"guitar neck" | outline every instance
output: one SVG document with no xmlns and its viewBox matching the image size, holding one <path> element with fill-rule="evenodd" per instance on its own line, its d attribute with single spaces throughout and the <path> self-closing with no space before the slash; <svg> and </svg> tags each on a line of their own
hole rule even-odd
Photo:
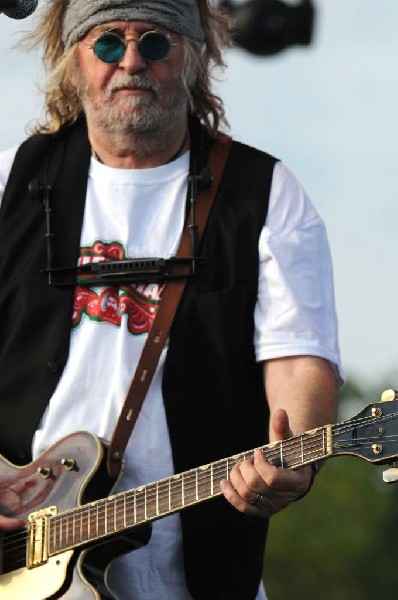
<svg viewBox="0 0 398 600">
<path fill-rule="evenodd" d="M 78 507 L 51 517 L 48 525 L 49 555 L 54 555 L 101 539 L 150 522 L 215 497 L 221 495 L 220 485 L 221 479 L 229 479 L 229 473 L 236 463 L 253 456 L 254 449 L 231 457 L 220 460 L 150 484 Z M 295 469 L 328 457 L 332 455 L 332 426 L 324 426 L 286 440 L 263 446 L 259 448 L 270 463 L 290 469 Z"/>
</svg>

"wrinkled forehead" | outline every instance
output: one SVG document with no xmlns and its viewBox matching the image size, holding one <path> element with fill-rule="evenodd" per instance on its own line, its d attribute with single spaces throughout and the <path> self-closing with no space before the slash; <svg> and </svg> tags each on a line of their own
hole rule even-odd
<svg viewBox="0 0 398 600">
<path fill-rule="evenodd" d="M 198 7 L 196 0 L 69 0 L 64 15 L 62 29 L 62 40 L 66 49 L 83 37 L 90 30 L 99 25 L 115 21 L 142 21 L 152 23 L 173 32 L 181 34 L 199 43 L 205 40 Z"/>
</svg>

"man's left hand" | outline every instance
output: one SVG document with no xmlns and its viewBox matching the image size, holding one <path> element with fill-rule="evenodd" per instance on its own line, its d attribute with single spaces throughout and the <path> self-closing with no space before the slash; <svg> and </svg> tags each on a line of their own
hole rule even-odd
<svg viewBox="0 0 398 600">
<path fill-rule="evenodd" d="M 312 472 L 310 467 L 306 466 L 294 471 L 272 465 L 266 460 L 263 452 L 256 450 L 253 458 L 239 462 L 232 470 L 230 474 L 230 481 L 223 480 L 220 487 L 226 499 L 237 509 L 241 512 L 258 517 L 268 517 L 278 512 L 305 494 L 311 484 L 312 478 Z"/>
<path fill-rule="evenodd" d="M 255 450 L 253 458 L 238 462 L 231 471 L 229 481 L 223 480 L 220 486 L 226 499 L 237 509 L 241 512 L 255 516 L 266 517 L 273 515 L 304 495 L 311 485 L 313 477 L 311 467 L 307 465 L 296 470 L 291 470 L 269 464 L 261 450 Z M 292 433 L 289 426 L 288 416 L 284 410 L 278 409 L 272 417 L 272 426 L 275 439 L 281 440 L 291 437 Z"/>
</svg>

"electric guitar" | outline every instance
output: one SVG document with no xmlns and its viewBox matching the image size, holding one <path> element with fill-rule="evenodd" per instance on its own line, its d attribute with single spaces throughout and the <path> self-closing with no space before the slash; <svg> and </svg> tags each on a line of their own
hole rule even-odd
<svg viewBox="0 0 398 600">
<path fill-rule="evenodd" d="M 106 448 L 97 437 L 87 432 L 77 432 L 62 439 L 33 462 L 23 467 L 17 467 L 0 457 L 0 513 L 24 519 L 27 525 L 21 530 L 0 534 L 0 600 L 38 600 L 63 598 L 67 600 L 111 600 L 113 596 L 106 584 L 106 571 L 110 562 L 120 554 L 133 550 L 148 542 L 152 521 L 220 495 L 220 481 L 227 477 L 236 463 L 252 456 L 254 450 L 235 455 L 135 489 L 108 496 L 115 482 L 106 475 Z M 320 427 L 283 441 L 260 447 L 269 462 L 293 469 L 339 455 L 354 455 L 376 464 L 391 464 L 383 477 L 387 481 L 398 480 L 398 470 L 392 464 L 398 457 L 398 393 L 389 390 L 382 395 L 382 401 L 370 404 L 354 417 L 341 423 Z"/>
</svg>

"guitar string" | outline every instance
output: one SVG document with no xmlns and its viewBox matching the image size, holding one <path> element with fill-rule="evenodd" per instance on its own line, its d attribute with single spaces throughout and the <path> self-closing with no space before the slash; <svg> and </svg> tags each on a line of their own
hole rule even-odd
<svg viewBox="0 0 398 600">
<path fill-rule="evenodd" d="M 67 544 L 58 548 L 56 544 L 53 550 L 53 553 L 64 551 L 70 548 L 72 549 L 87 542 L 91 539 L 105 537 L 120 530 L 120 526 L 108 532 L 100 530 L 101 518 L 106 517 L 108 513 L 101 514 L 101 505 L 97 514 L 95 515 L 97 522 L 97 529 L 95 537 L 79 539 L 75 541 L 74 528 L 72 531 L 74 535 L 71 536 L 70 527 L 65 531 L 61 531 L 63 537 L 69 540 Z M 131 527 L 137 526 L 141 523 L 152 521 L 165 515 L 168 513 L 158 515 L 154 513 L 153 515 L 146 518 L 142 518 L 141 521 L 136 519 L 131 523 Z M 189 506 L 191 501 L 185 497 L 183 503 L 178 503 L 174 510 L 174 512 L 178 510 L 186 505 Z M 83 529 L 92 519 L 92 515 L 88 514 L 86 519 L 83 518 L 81 526 Z M 19 560 L 20 567 L 26 564 L 25 556 Z M 25 542 L 22 547 L 25 555 L 27 535 L 25 536 L 23 541 Z M 214 497 L 221 494 L 221 491 L 214 494 L 207 497 L 209 498 Z M 128 529 L 130 526 L 125 526 L 125 522 L 123 520 L 123 529 Z M 15 542 L 12 550 L 15 554 L 16 548 Z M 70 536 L 74 540 L 72 545 L 70 541 Z M 5 554 L 9 553 L 9 549 L 5 549 Z M 150 497 L 146 500 L 150 503 L 151 499 Z M 206 498 L 197 500 L 199 502 Z M 150 511 L 147 506 L 147 512 L 151 512 Z M 95 530 L 95 526 L 90 529 Z M 58 531 L 54 531 L 55 536 Z M 117 524 L 117 519 L 115 519 L 115 523 Z M 177 495 L 181 496 L 181 492 Z"/>
<path fill-rule="evenodd" d="M 179 479 L 175 476 L 170 477 L 157 483 L 147 485 L 128 492 L 123 492 L 119 495 L 117 495 L 110 499 L 106 498 L 95 502 L 96 508 L 96 513 L 94 516 L 102 519 L 106 517 L 108 512 L 107 508 L 109 504 L 117 501 L 123 499 L 123 507 L 130 508 L 133 506 L 125 502 L 125 497 L 133 496 L 132 503 L 138 500 L 133 498 L 139 493 L 143 493 L 144 497 L 140 500 L 147 504 L 156 500 L 159 493 L 159 488 L 162 484 L 168 487 L 175 482 L 179 483 Z M 225 477 L 227 462 L 228 466 L 232 466 L 244 458 L 253 456 L 253 451 L 249 451 L 237 455 L 228 459 L 223 459 L 212 464 L 213 468 L 212 473 L 205 473 L 205 477 L 200 481 L 200 485 L 206 486 L 210 481 L 214 482 Z M 291 456 L 295 456 L 301 452 L 301 447 L 302 439 L 305 441 L 311 441 L 311 446 L 319 449 L 319 447 L 313 443 L 314 438 L 324 438 L 325 428 L 321 427 L 315 433 L 306 439 L 306 433 L 283 441 L 283 452 L 285 460 Z M 395 417 L 393 414 L 377 419 L 373 417 L 360 418 L 345 424 L 344 423 L 331 426 L 338 433 L 354 430 L 359 426 L 363 427 L 365 422 L 369 424 L 382 423 Z M 56 531 L 57 525 L 57 520 L 60 520 L 61 530 L 62 532 L 62 520 L 68 519 L 71 515 L 67 515 L 68 511 L 74 516 L 79 513 L 83 519 L 87 516 L 87 524 L 92 515 L 90 515 L 90 505 L 84 505 L 80 507 L 75 507 L 59 515 L 52 517 L 51 521 Z M 259 448 L 266 454 L 268 460 L 272 461 L 273 458 L 279 458 L 280 454 L 280 443 L 278 443 L 278 448 L 271 448 L 264 446 Z M 196 487 L 197 468 L 184 473 L 184 485 L 188 488 L 192 485 L 192 481 L 186 480 L 189 477 L 194 477 Z M 179 500 L 178 505 L 173 510 L 175 511 L 187 504 L 189 505 L 194 497 L 197 502 L 202 501 L 191 494 L 191 496 L 184 494 L 184 499 L 182 505 Z M 170 502 L 172 506 L 176 498 L 182 498 L 182 490 L 173 491 Z M 358 446 L 362 438 L 357 438 L 354 443 L 349 439 L 346 448 Z M 16 542 L 18 535 L 18 531 L 11 541 L 12 535 L 8 535 L 7 542 L 4 547 Z M 377 436 L 373 439 L 363 438 L 363 442 L 370 444 L 375 440 L 380 442 L 380 437 Z M 143 522 L 156 519 L 159 515 L 155 514 L 149 519 L 144 517 L 144 521 L 138 521 L 137 525 Z M 25 531 L 19 530 L 20 538 L 26 540 L 27 536 Z M 310 454 L 308 444 L 305 447 L 306 454 L 308 461 L 312 460 L 308 455 Z M 214 492 L 213 488 L 213 493 L 205 497 L 210 498 L 216 495 L 220 495 L 221 491 Z M 286 452 L 284 451 L 294 445 L 294 452 Z M 147 492 L 143 491 L 151 487 L 151 485 L 155 488 Z M 296 448 L 298 441 L 300 445 L 300 448 Z M 200 473 L 203 477 L 204 470 Z M 383 443 L 387 439 L 383 437 Z M 317 459 L 325 456 L 323 454 Z M 80 524 L 83 529 L 84 524 Z M 397 436 L 389 436 L 394 438 Z M 136 525 L 135 521 L 132 525 Z"/>
<path fill-rule="evenodd" d="M 213 471 L 213 479 L 219 477 L 224 476 L 225 468 L 225 464 L 226 460 L 222 460 L 221 465 L 222 471 L 218 473 L 213 467 Z M 151 492 L 148 493 L 150 494 L 146 494 L 146 498 L 143 500 L 150 501 L 154 499 L 159 491 L 159 485 L 161 485 L 161 481 L 159 483 L 157 491 L 156 489 L 152 491 L 152 498 L 151 496 Z M 238 457 L 239 460 L 242 459 L 249 454 L 251 456 L 253 455 L 250 451 L 245 453 L 241 453 Z M 348 429 L 348 426 L 344 426 L 340 427 L 336 426 L 336 430 L 338 429 L 342 430 L 343 428 Z M 292 440 L 286 440 L 285 445 L 289 442 L 293 441 L 297 442 L 297 438 L 293 438 Z M 361 422 L 365 421 L 367 419 L 361 419 L 363 420 L 357 419 L 357 423 L 364 425 Z M 320 437 L 322 432 L 324 431 L 322 427 L 321 432 L 318 431 L 317 436 L 318 437 Z M 182 491 L 178 491 L 174 493 L 180 497 L 181 495 Z M 189 495 L 187 499 L 184 496 L 184 502 L 188 501 L 189 502 L 191 501 L 189 497 Z M 184 481 L 184 484 L 189 487 L 190 483 L 189 481 Z M 167 486 L 169 485 L 169 481 L 167 480 L 162 482 Z M 104 508 L 106 511 L 106 503 L 107 499 L 104 499 Z M 79 510 L 79 508 L 83 509 L 87 507 L 84 506 L 83 507 L 79 507 L 72 510 Z M 213 462 L 213 466 L 217 469 L 218 464 Z M 188 471 L 185 475 L 192 475 L 193 473 Z M 361 440 L 357 438 L 355 446 Z M 374 418 L 372 417 L 373 418 L 369 419 L 372 423 L 374 422 Z M 353 446 L 353 444 L 352 443 L 347 445 L 347 447 Z M 268 449 L 263 447 L 261 449 L 264 451 Z M 230 462 L 237 462 L 239 461 L 234 461 L 230 458 Z M 272 458 L 269 454 L 268 459 Z M 386 420 L 389 418 L 385 418 L 382 420 Z M 369 440 L 365 439 L 369 444 Z M 196 471 L 195 473 L 195 481 L 196 479 Z M 100 510 L 100 506 L 96 507 Z M 301 435 L 296 437 L 301 438 Z M 312 436 L 311 440 L 313 438 L 316 436 Z M 130 491 L 134 493 L 135 490 Z M 378 422 L 381 422 L 380 418 Z M 307 451 L 307 459 L 308 457 L 308 453 Z M 303 434 L 303 438 L 304 436 L 306 434 Z M 308 451 L 308 447 L 306 450 Z M 150 486 L 151 484 L 147 484 Z M 63 515 L 59 515 L 60 517 Z M 156 486 L 156 484 L 153 484 L 154 485 Z M 384 437 L 383 440 L 385 439 Z"/>
<path fill-rule="evenodd" d="M 137 520 L 137 513 L 144 513 L 139 522 L 148 520 L 144 514 L 153 511 L 147 506 L 159 502 L 159 494 L 166 492 L 166 501 L 160 504 L 168 504 L 167 508 L 162 508 L 162 512 L 172 512 L 178 510 L 186 503 L 198 502 L 207 497 L 211 498 L 216 495 L 213 485 L 227 475 L 234 464 L 245 457 L 252 456 L 252 451 L 237 455 L 237 458 L 223 459 L 207 467 L 205 472 L 199 470 L 200 480 L 197 479 L 198 471 L 194 469 L 185 473 L 176 479 L 172 477 L 134 490 L 117 495 L 110 499 L 103 499 L 96 503 L 94 518 L 106 519 L 109 513 L 116 509 L 117 501 L 121 502 L 124 510 L 134 509 L 135 503 L 135 512 L 134 525 Z M 197 492 L 206 487 L 211 483 L 210 491 L 203 496 Z M 53 518 L 52 527 L 58 524 L 62 530 L 62 523 L 57 523 L 57 517 Z M 90 516 L 88 509 L 82 517 L 88 521 Z M 65 527 L 61 534 L 65 534 Z M 217 490 L 217 495 L 222 493 Z M 179 489 L 173 489 L 173 485 Z M 100 521 L 99 526 L 104 522 Z M 113 507 L 109 508 L 110 503 Z"/>
<path fill-rule="evenodd" d="M 213 477 L 210 476 L 212 480 L 224 477 L 225 475 L 226 460 L 222 460 L 220 464 L 213 464 Z M 162 484 L 162 483 L 168 487 L 170 483 L 168 479 L 161 482 L 157 485 L 153 483 L 154 489 L 149 491 L 146 495 L 142 500 L 149 502 L 155 498 L 156 498 L 159 492 L 159 488 Z M 103 507 L 101 507 L 100 501 L 97 501 L 97 514 L 101 517 L 105 515 L 101 515 L 101 508 L 107 509 L 106 503 L 110 501 L 107 499 L 103 499 Z M 231 460 L 227 461 L 235 464 L 239 460 L 243 458 L 248 455 L 252 456 L 252 452 L 246 452 L 238 455 L 238 460 Z M 190 496 L 185 494 L 184 497 L 184 502 L 191 502 Z M 186 476 L 195 475 L 195 484 L 196 482 L 196 473 L 191 472 L 187 471 Z M 75 511 L 81 509 L 84 513 L 84 510 L 88 507 L 84 506 L 73 509 L 71 509 Z M 354 446 L 358 444 L 362 439 L 357 439 L 355 444 L 348 444 L 347 447 Z M 182 493 L 182 490 L 175 492 L 174 495 L 180 497 Z M 184 481 L 184 484 L 189 488 L 192 482 L 188 481 Z M 137 492 L 145 493 L 141 490 L 131 490 L 131 493 Z M 369 439 L 365 438 L 364 439 L 365 442 L 370 443 Z M 217 471 L 217 467 L 219 468 L 221 465 L 221 471 Z M 322 437 L 318 431 L 317 437 Z M 116 502 L 121 499 L 122 498 L 115 498 Z M 308 455 L 308 448 L 306 448 L 307 452 L 307 458 L 309 458 Z M 262 448 L 264 452 L 267 448 Z M 268 456 L 268 460 L 273 457 Z M 204 482 L 200 482 L 206 484 L 206 479 Z M 63 517 L 63 515 L 59 515 L 59 517 Z M 152 486 L 149 483 L 148 486 Z M 210 498 L 213 494 L 210 494 Z M 126 504 L 128 509 L 128 502 L 127 504 Z M 385 441 L 385 438 L 382 439 Z"/>
<path fill-rule="evenodd" d="M 234 458 L 228 459 L 223 459 L 209 466 L 213 466 L 213 471 L 207 467 L 207 471 L 211 472 L 207 475 L 211 481 L 216 476 L 220 477 L 224 476 L 225 468 L 229 468 L 227 461 L 233 465 L 240 460 L 246 458 L 247 455 L 252 456 L 252 451 L 241 453 L 236 461 Z M 146 493 L 146 498 L 143 500 L 151 500 L 157 496 L 159 491 L 159 487 L 163 484 L 170 487 L 170 477 L 157 483 L 153 483 L 143 487 L 150 491 Z M 196 484 L 197 473 L 195 469 L 184 473 L 184 485 L 190 487 L 192 483 L 188 478 L 194 478 L 194 483 Z M 301 454 L 301 436 L 297 436 L 300 440 L 300 447 L 294 449 L 294 453 L 290 453 L 292 457 Z M 266 452 L 270 448 L 264 447 L 260 447 L 267 455 L 268 460 L 273 460 L 272 452 Z M 293 438 L 293 440 L 288 440 L 284 443 L 285 449 L 289 444 L 296 446 L 297 438 Z M 309 447 L 307 442 L 305 446 L 307 462 L 309 462 L 313 459 L 308 451 Z M 317 437 L 323 437 L 323 431 L 317 433 Z M 276 455 L 274 456 L 279 457 L 279 449 L 275 449 Z M 304 462 L 300 461 L 295 466 L 301 466 Z M 202 481 L 199 483 L 207 483 L 205 478 L 202 477 Z M 137 492 L 144 493 L 144 491 L 138 488 Z M 180 495 L 182 494 L 181 490 L 174 493 Z M 311 442 L 315 437 L 314 435 L 310 437 Z M 289 456 L 289 453 L 284 452 L 284 456 Z M 358 438 L 355 445 L 357 445 L 360 441 Z M 318 445 L 311 444 L 318 449 Z M 320 457 L 325 457 L 322 453 Z M 218 473 L 217 469 L 222 469 Z M 179 479 L 177 479 L 177 483 L 179 483 Z M 107 502 L 105 498 L 103 502 Z M 305 442 L 305 437 L 303 437 L 303 438 Z M 369 444 L 371 442 L 367 440 Z M 202 471 L 201 475 L 203 475 Z"/>
<path fill-rule="evenodd" d="M 61 533 L 66 539 L 76 525 L 67 523 L 68 519 L 77 515 L 79 528 L 85 531 L 94 517 L 97 523 L 97 530 L 105 517 L 109 503 L 123 501 L 123 512 L 128 512 L 137 502 L 137 494 L 143 494 L 143 498 L 138 498 L 138 507 L 136 506 L 135 516 L 133 525 L 139 524 L 142 520 L 137 518 L 137 513 L 145 510 L 140 506 L 143 502 L 148 505 L 154 501 L 163 488 L 166 493 L 171 490 L 169 497 L 169 505 L 174 506 L 174 511 L 181 508 L 182 489 L 173 490 L 173 486 L 179 485 L 182 481 L 182 477 L 178 479 L 172 476 L 158 482 L 157 489 L 147 492 L 145 497 L 144 488 L 148 489 L 152 485 L 143 486 L 143 489 L 139 488 L 118 494 L 111 499 L 107 498 L 96 501 L 94 514 L 90 505 L 75 507 L 51 518 L 51 529 L 54 535 Z M 199 487 L 206 487 L 210 482 L 214 482 L 226 476 L 227 459 L 222 459 L 213 464 L 213 473 L 199 469 L 201 477 Z M 26 542 L 28 530 L 19 531 L 14 536 L 10 535 L 3 546 L 3 552 L 8 553 L 8 546 L 12 545 L 15 552 L 18 541 Z M 197 469 L 184 473 L 184 487 L 189 488 L 194 481 L 196 487 Z M 228 458 L 228 471 L 240 460 L 253 455 L 253 451 L 238 454 L 236 458 Z M 184 502 L 190 503 L 193 497 L 189 491 L 190 496 L 184 493 Z M 205 495 L 211 497 L 221 494 L 221 490 L 216 493 Z M 266 448 L 260 447 L 265 452 Z M 273 457 L 268 455 L 269 459 Z"/>
<path fill-rule="evenodd" d="M 162 485 L 155 485 L 146 487 L 146 491 L 141 490 L 137 498 L 137 492 L 131 492 L 123 498 L 115 498 L 109 502 L 105 499 L 97 503 L 94 515 L 90 515 L 90 511 L 80 515 L 83 521 L 79 524 L 84 529 L 92 518 L 97 520 L 97 535 L 106 535 L 105 523 L 114 523 L 109 529 L 117 530 L 129 523 L 133 525 L 147 522 L 191 504 L 222 494 L 218 487 L 219 481 L 226 476 L 226 464 L 213 470 L 212 485 L 212 491 L 208 490 L 209 479 L 199 483 L 199 495 L 196 489 L 196 477 L 184 478 L 184 482 L 169 494 L 169 483 Z M 59 532 L 66 540 L 72 536 L 77 523 L 65 523 L 59 522 Z M 168 496 L 162 501 L 158 497 L 165 491 Z M 126 511 L 131 511 L 135 513 L 126 518 Z M 118 514 L 118 508 L 124 510 L 123 515 Z M 118 507 L 118 502 L 122 505 Z M 58 532 L 54 531 L 54 535 Z"/>
</svg>

